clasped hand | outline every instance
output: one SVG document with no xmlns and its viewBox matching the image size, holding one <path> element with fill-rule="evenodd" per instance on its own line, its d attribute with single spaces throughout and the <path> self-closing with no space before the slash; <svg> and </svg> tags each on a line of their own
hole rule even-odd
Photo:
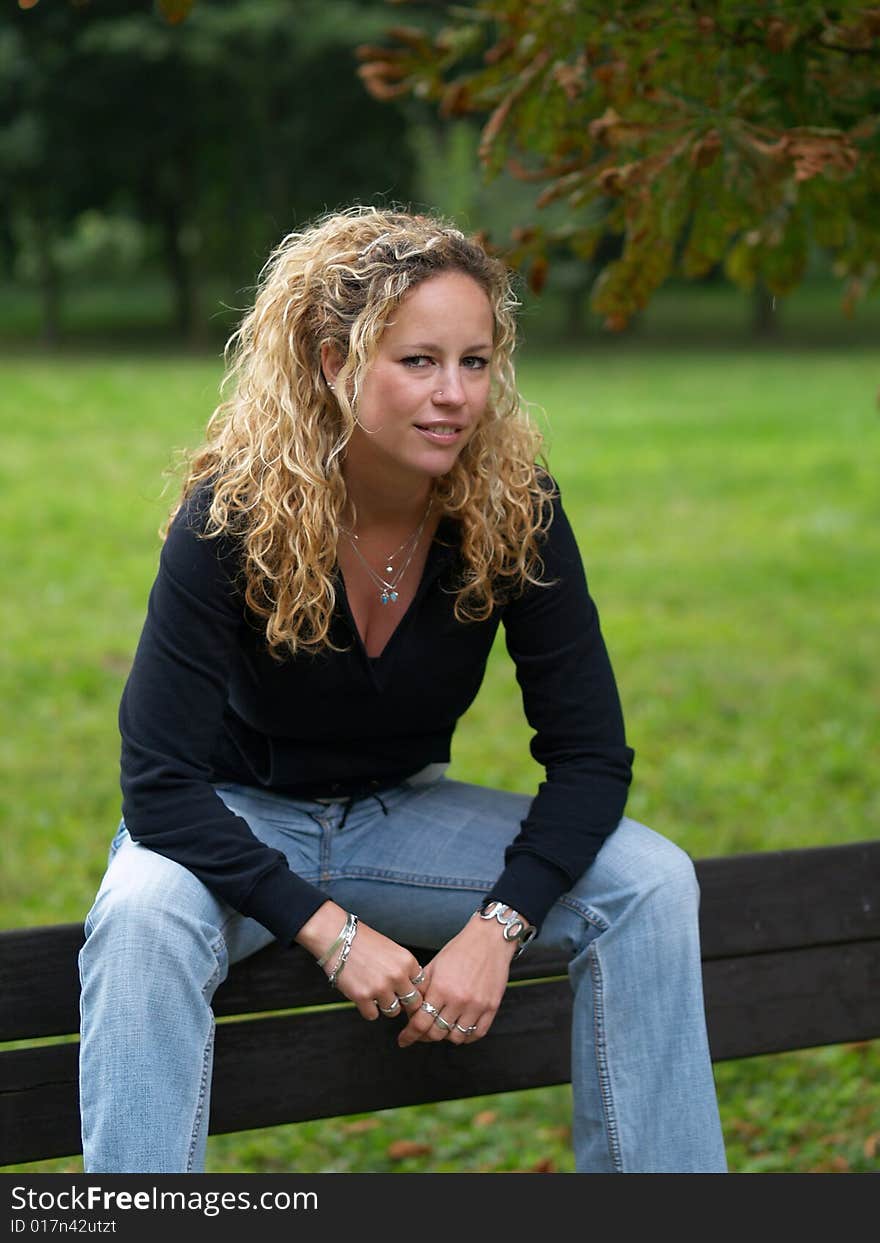
<svg viewBox="0 0 880 1243">
<path fill-rule="evenodd" d="M 471 1043 L 487 1035 L 503 997 L 515 946 L 500 935 L 497 927 L 473 917 L 423 968 L 407 949 L 360 921 L 344 968 L 335 982 L 339 991 L 353 1002 L 364 1019 L 395 1018 L 404 1013 L 408 1021 L 398 1036 L 398 1047 L 405 1048 L 414 1043 L 446 1040 L 455 1044 Z M 325 904 L 309 924 L 321 917 L 324 930 L 345 921 L 345 912 L 333 903 Z M 308 924 L 298 939 L 310 949 L 329 943 L 326 933 L 317 934 Z M 328 976 L 334 963 L 324 964 Z"/>
</svg>

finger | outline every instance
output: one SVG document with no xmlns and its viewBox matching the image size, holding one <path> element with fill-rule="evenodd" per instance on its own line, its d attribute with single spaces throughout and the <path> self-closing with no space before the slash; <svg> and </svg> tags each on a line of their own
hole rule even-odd
<svg viewBox="0 0 880 1243">
<path fill-rule="evenodd" d="M 401 1048 L 407 1047 L 415 1042 L 424 1040 L 433 1022 L 433 1017 L 422 1010 L 423 1003 L 414 1011 L 409 1011 L 410 1017 L 407 1025 L 398 1037 L 398 1043 Z"/>
<path fill-rule="evenodd" d="M 427 976 L 426 971 L 420 967 L 417 961 L 413 958 L 405 974 L 403 973 L 393 981 L 395 992 L 405 1005 L 411 1004 L 414 999 L 414 991 L 418 993 L 419 1005 L 425 992 Z"/>
<path fill-rule="evenodd" d="M 482 1014 L 478 1019 L 471 1021 L 471 1024 L 461 1023 L 462 1027 L 466 1028 L 471 1026 L 475 1027 L 475 1031 L 469 1031 L 465 1037 L 463 1034 L 463 1042 L 468 1044 L 473 1043 L 485 1037 L 488 1033 L 493 1023 L 496 1011 Z"/>
<path fill-rule="evenodd" d="M 433 1042 L 444 1039 L 447 1034 L 447 1020 L 442 1024 L 437 1024 L 436 1019 L 440 1015 L 441 1007 L 425 1000 L 416 1012 L 411 1016 L 409 1024 L 399 1038 L 398 1043 L 404 1048 L 415 1041 Z"/>
<path fill-rule="evenodd" d="M 380 1017 L 376 1001 L 370 1000 L 359 1001 L 352 997 L 349 997 L 363 1018 L 369 1021 L 375 1021 Z"/>
<path fill-rule="evenodd" d="M 466 1017 L 459 1016 L 459 1018 L 453 1022 L 452 1029 L 447 1036 L 448 1042 L 458 1045 L 470 1042 L 477 1038 L 476 1034 L 478 1029 L 478 1024 L 475 1018 L 469 1021 Z"/>
<path fill-rule="evenodd" d="M 454 1029 L 453 1023 L 442 1014 L 435 1016 L 434 1023 L 427 1034 L 427 1038 L 434 1042 L 441 1041 L 447 1041 Z"/>
</svg>

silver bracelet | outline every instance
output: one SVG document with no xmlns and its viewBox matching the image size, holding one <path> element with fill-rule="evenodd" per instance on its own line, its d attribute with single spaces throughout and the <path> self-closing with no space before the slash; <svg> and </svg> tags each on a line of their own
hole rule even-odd
<svg viewBox="0 0 880 1243">
<path fill-rule="evenodd" d="M 504 939 L 509 942 L 518 941 L 519 943 L 513 957 L 517 959 L 537 933 L 537 928 L 529 924 L 525 918 L 512 908 L 497 900 L 493 900 L 478 908 L 474 913 L 484 920 L 496 919 L 501 926 Z"/>
<path fill-rule="evenodd" d="M 344 967 L 350 953 L 357 929 L 358 919 L 356 915 L 349 913 L 343 935 L 343 943 L 341 953 L 328 977 L 328 981 L 331 987 L 336 987 L 336 982 Z"/>
<path fill-rule="evenodd" d="M 347 914 L 346 920 L 339 934 L 323 955 L 317 959 L 317 965 L 323 967 L 325 964 L 342 942 L 349 926 L 349 917 Z"/>
</svg>

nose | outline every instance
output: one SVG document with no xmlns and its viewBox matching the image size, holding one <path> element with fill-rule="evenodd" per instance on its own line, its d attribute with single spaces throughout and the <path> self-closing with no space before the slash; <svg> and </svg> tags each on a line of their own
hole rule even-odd
<svg viewBox="0 0 880 1243">
<path fill-rule="evenodd" d="M 434 403 L 438 405 L 459 407 L 465 403 L 466 397 L 460 376 L 457 368 L 443 372 L 440 378 L 438 387 L 433 396 Z"/>
</svg>

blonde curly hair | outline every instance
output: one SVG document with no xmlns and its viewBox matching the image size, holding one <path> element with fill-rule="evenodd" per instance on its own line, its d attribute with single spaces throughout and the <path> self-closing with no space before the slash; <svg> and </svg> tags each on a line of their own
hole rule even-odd
<svg viewBox="0 0 880 1243">
<path fill-rule="evenodd" d="M 309 228 L 287 235 L 271 254 L 261 274 L 255 302 L 225 346 L 226 372 L 220 390 L 232 392 L 211 414 L 204 442 L 188 459 L 181 494 L 163 529 L 197 488 L 210 491 L 204 537 L 232 535 L 240 542 L 246 604 L 264 623 L 268 647 L 276 656 L 332 646 L 329 634 L 336 601 L 336 548 L 348 497 L 342 469 L 346 446 L 356 425 L 358 392 L 391 314 L 410 290 L 433 275 L 450 270 L 471 276 L 487 294 L 495 317 L 490 395 L 484 415 L 450 473 L 434 482 L 434 506 L 459 524 L 462 568 L 454 610 L 460 621 L 485 619 L 509 592 L 541 580 L 539 536 L 550 523 L 552 486 L 541 462 L 542 438 L 527 416 L 516 388 L 513 361 L 516 300 L 507 268 L 477 241 L 441 219 L 399 210 L 360 206 L 323 216 Z M 331 393 L 324 378 L 320 357 L 326 344 L 344 360 Z"/>
</svg>

